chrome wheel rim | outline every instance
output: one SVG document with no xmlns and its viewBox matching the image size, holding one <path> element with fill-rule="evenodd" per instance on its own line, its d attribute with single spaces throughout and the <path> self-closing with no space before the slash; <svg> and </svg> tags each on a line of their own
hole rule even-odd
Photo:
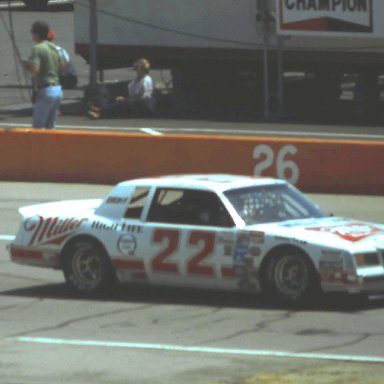
<svg viewBox="0 0 384 384">
<path fill-rule="evenodd" d="M 91 246 L 87 245 L 88 246 L 82 246 L 74 253 L 72 261 L 72 267 L 74 278 L 83 286 L 87 288 L 92 288 L 96 286 L 101 283 L 103 272 L 103 268 L 102 261 L 98 253 Z"/>
<path fill-rule="evenodd" d="M 278 261 L 275 268 L 274 277 L 275 282 L 276 286 L 281 293 L 292 298 L 296 298 L 300 296 L 304 293 L 307 288 L 309 279 L 309 273 L 308 268 L 306 262 L 302 258 L 295 256 L 285 256 Z"/>
</svg>

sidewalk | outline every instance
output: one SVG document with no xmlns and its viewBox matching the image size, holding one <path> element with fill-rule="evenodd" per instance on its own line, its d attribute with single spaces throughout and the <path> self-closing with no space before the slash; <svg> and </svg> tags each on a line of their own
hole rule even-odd
<svg viewBox="0 0 384 384">
<path fill-rule="evenodd" d="M 0 114 L 23 115 L 32 114 L 32 104 L 29 100 L 29 88 L 18 88 L 9 86 L 0 88 Z M 76 115 L 84 113 L 83 100 L 83 89 L 76 89 L 74 90 L 68 90 L 64 91 L 64 98 L 61 104 L 61 109 L 63 113 Z"/>
</svg>

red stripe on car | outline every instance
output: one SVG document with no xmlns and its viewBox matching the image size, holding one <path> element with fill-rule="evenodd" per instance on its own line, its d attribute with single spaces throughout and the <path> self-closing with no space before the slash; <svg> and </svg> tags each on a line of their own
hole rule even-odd
<svg viewBox="0 0 384 384">
<path fill-rule="evenodd" d="M 11 248 L 11 257 L 14 258 L 21 258 L 38 259 L 42 259 L 43 257 L 43 253 L 40 251 L 34 251 L 25 249 L 17 248 Z"/>
<path fill-rule="evenodd" d="M 233 267 L 222 267 L 221 270 L 222 276 L 225 277 L 234 277 L 235 275 L 235 273 Z"/>
<path fill-rule="evenodd" d="M 119 259 L 117 260 L 113 260 L 113 265 L 118 269 L 126 269 L 138 271 L 145 271 L 145 266 L 143 261 L 135 260 L 123 260 Z"/>
</svg>

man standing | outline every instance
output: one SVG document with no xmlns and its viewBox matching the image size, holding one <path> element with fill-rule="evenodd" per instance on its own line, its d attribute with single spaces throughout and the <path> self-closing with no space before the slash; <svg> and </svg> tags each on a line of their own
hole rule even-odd
<svg viewBox="0 0 384 384">
<path fill-rule="evenodd" d="M 49 26 L 46 22 L 38 21 L 32 24 L 31 32 L 33 40 L 35 44 L 28 62 L 27 67 L 34 77 L 34 82 L 36 89 L 33 111 L 33 128 L 55 128 L 56 116 L 63 96 L 62 89 L 59 83 L 59 76 L 62 66 L 64 65 L 54 44 L 48 41 Z"/>
</svg>

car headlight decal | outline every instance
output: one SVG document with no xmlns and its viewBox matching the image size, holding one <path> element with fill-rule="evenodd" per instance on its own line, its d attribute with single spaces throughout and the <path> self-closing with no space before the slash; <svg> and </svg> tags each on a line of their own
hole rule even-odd
<svg viewBox="0 0 384 384">
<path fill-rule="evenodd" d="M 362 267 L 376 266 L 381 264 L 379 256 L 380 255 L 376 252 L 369 252 L 367 253 L 361 253 L 355 254 L 355 259 L 357 266 Z"/>
</svg>

